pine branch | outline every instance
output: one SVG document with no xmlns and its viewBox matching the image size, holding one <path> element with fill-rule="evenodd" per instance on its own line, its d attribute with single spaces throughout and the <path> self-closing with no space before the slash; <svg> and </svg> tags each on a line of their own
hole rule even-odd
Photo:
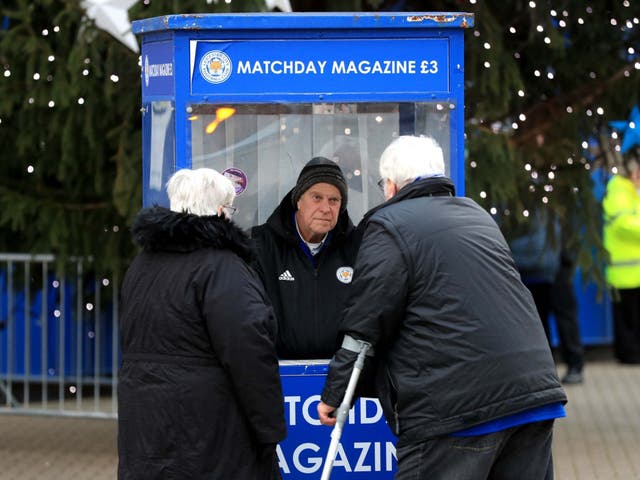
<svg viewBox="0 0 640 480">
<path fill-rule="evenodd" d="M 572 106 L 574 111 L 581 111 L 581 107 L 586 107 L 592 104 L 610 90 L 619 80 L 628 80 L 624 75 L 633 71 L 633 67 L 625 66 L 605 81 L 581 86 L 572 92 L 552 98 L 534 105 L 525 113 L 528 119 L 528 125 L 534 126 L 517 131 L 514 135 L 514 144 L 521 145 L 534 142 L 537 137 L 544 134 L 557 127 L 564 117 L 570 115 L 567 111 L 567 106 Z"/>
</svg>

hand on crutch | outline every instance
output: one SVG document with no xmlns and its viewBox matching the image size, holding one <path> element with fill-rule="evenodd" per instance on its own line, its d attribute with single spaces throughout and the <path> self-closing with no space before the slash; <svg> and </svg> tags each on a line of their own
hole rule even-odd
<svg viewBox="0 0 640 480">
<path fill-rule="evenodd" d="M 355 362 L 351 376 L 343 399 L 337 410 L 335 417 L 335 424 L 331 434 L 331 440 L 322 473 L 321 480 L 329 480 L 344 425 L 345 424 L 360 374 L 364 365 L 364 361 L 371 344 L 357 339 L 359 346 L 358 356 Z M 319 413 L 323 408 L 326 413 L 331 413 L 331 407 L 321 404 L 319 407 Z"/>
</svg>

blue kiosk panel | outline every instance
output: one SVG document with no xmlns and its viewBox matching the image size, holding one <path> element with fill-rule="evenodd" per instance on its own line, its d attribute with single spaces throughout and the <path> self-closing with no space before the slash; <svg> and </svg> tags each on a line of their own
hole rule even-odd
<svg viewBox="0 0 640 480">
<path fill-rule="evenodd" d="M 463 32 L 474 23 L 471 13 L 365 13 L 313 14 L 172 15 L 133 22 L 133 32 L 142 36 L 143 163 L 144 205 L 168 203 L 162 188 L 171 173 L 180 168 L 209 166 L 225 173 L 236 183 L 238 214 L 235 220 L 242 228 L 264 222 L 280 198 L 292 187 L 303 164 L 317 154 L 337 160 L 349 179 L 349 212 L 356 223 L 367 210 L 383 200 L 375 185 L 378 179 L 377 162 L 382 150 L 399 134 L 429 134 L 441 142 L 447 161 L 447 169 L 460 194 L 464 195 L 464 73 Z"/>
<path fill-rule="evenodd" d="M 282 361 L 280 367 L 284 393 L 285 413 L 288 425 L 287 438 L 276 448 L 283 479 L 316 479 L 320 477 L 330 441 L 331 428 L 321 425 L 318 419 L 317 407 L 328 368 L 328 360 L 298 362 Z M 391 479 L 396 470 L 396 456 L 395 439 L 384 419 L 381 406 L 377 399 L 369 398 L 358 398 L 351 410 L 341 438 L 332 472 L 331 479 Z"/>
<path fill-rule="evenodd" d="M 142 36 L 143 171 L 144 205 L 169 204 L 163 190 L 169 176 L 180 168 L 212 167 L 229 177 L 236 186 L 237 223 L 244 228 L 264 222 L 293 184 L 306 161 L 319 154 L 337 161 L 345 173 L 349 188 L 349 212 L 354 222 L 383 199 L 376 184 L 378 180 L 377 162 L 383 150 L 395 137 L 404 134 L 431 135 L 439 141 L 445 154 L 447 172 L 454 182 L 459 195 L 464 195 L 464 29 L 473 26 L 473 15 L 465 13 L 296 13 L 292 14 L 172 15 L 133 22 L 133 32 Z M 283 479 L 319 478 L 332 430 L 319 424 L 316 408 L 328 367 L 328 360 L 282 361 L 280 366 L 289 436 L 277 448 Z M 395 438 L 385 422 L 378 400 L 362 398 L 355 403 L 342 437 L 332 475 L 332 479 L 391 479 L 396 468 Z"/>
</svg>

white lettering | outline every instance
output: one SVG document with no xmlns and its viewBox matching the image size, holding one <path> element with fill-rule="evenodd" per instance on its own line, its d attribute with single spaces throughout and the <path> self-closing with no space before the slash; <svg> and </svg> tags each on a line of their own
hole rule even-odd
<svg viewBox="0 0 640 480">
<path fill-rule="evenodd" d="M 303 417 L 309 424 L 314 425 L 320 425 L 319 419 L 312 417 L 310 413 L 310 409 L 311 405 L 316 403 L 320 401 L 320 395 L 315 395 L 308 397 L 305 401 L 303 405 Z M 317 406 L 312 410 L 317 413 Z"/>
<path fill-rule="evenodd" d="M 396 465 L 396 448 L 392 442 L 356 442 L 346 445 L 339 443 L 336 451 L 336 455 L 333 465 L 333 469 L 342 469 L 346 472 L 381 472 L 383 463 L 382 451 L 384 447 L 384 471 L 391 472 Z M 321 469 L 325 459 L 321 452 L 320 446 L 314 443 L 306 442 L 297 446 L 291 454 L 293 470 L 305 474 L 312 474 Z M 292 470 L 285 454 L 278 444 L 276 451 L 279 466 L 284 474 L 290 474 Z M 355 461 L 355 467 L 351 466 Z"/>
<path fill-rule="evenodd" d="M 244 62 L 239 60 L 238 65 L 237 74 L 250 74 L 251 72 L 250 62 L 248 61 Z"/>
<path fill-rule="evenodd" d="M 334 61 L 332 65 L 331 74 L 360 74 L 364 75 L 375 74 L 393 75 L 408 74 L 415 74 L 417 70 L 417 65 L 415 60 L 388 60 L 370 62 L 369 60 L 362 60 L 358 62 L 352 61 Z M 421 63 L 421 69 L 425 67 Z"/>
<path fill-rule="evenodd" d="M 387 471 L 391 471 L 393 467 L 394 461 L 394 459 L 397 459 L 396 447 L 394 443 L 390 442 L 386 442 L 386 464 L 385 470 Z"/>
<path fill-rule="evenodd" d="M 420 73 L 423 74 L 433 74 L 438 73 L 438 62 L 435 60 L 427 61 L 429 60 L 422 60 L 420 64 Z"/>
<path fill-rule="evenodd" d="M 283 473 L 287 474 L 291 473 L 291 472 L 290 468 L 282 451 L 280 444 L 279 443 L 276 447 L 276 453 L 278 461 L 279 468 L 281 469 Z"/>
<path fill-rule="evenodd" d="M 272 74 L 276 75 L 287 74 L 311 74 L 315 75 L 319 73 L 323 74 L 328 61 L 309 61 L 307 62 L 299 60 L 288 61 L 282 60 L 266 60 L 250 62 L 239 60 L 237 66 L 237 73 L 250 75 L 259 74 Z"/>
<path fill-rule="evenodd" d="M 300 457 L 303 451 L 308 450 L 312 450 L 313 452 L 317 452 L 321 449 L 318 445 L 311 443 L 303 443 L 297 447 L 294 451 L 293 456 L 293 462 L 296 469 L 302 473 L 310 474 L 315 472 L 321 467 L 323 459 L 322 457 L 308 457 L 307 462 L 311 464 L 310 466 L 304 465 L 300 462 Z"/>
<path fill-rule="evenodd" d="M 344 61 L 337 62 L 335 60 L 332 64 L 332 69 L 331 73 L 334 74 L 342 74 L 346 73 L 346 68 L 344 62 Z"/>
<path fill-rule="evenodd" d="M 152 64 L 148 65 L 148 77 L 165 77 L 173 75 L 173 63 L 167 63 L 165 64 Z"/>
<path fill-rule="evenodd" d="M 357 449 L 360 449 L 360 454 L 356 463 L 354 471 L 357 472 L 367 472 L 371 471 L 371 466 L 367 465 L 364 465 L 364 461 L 369 450 L 371 443 L 369 442 L 355 442 L 353 446 Z"/>
<path fill-rule="evenodd" d="M 332 61 L 329 73 L 333 75 L 343 75 L 347 74 L 368 75 L 376 74 L 381 75 L 398 75 L 415 74 L 418 70 L 422 74 L 434 74 L 438 72 L 438 62 L 434 60 L 422 60 L 419 64 L 414 60 L 387 60 Z M 239 60 L 237 64 L 237 73 L 251 75 L 316 75 L 325 73 L 328 61 L 277 60 L 245 61 Z M 149 65 L 150 76 L 173 75 L 173 69 L 172 64 L 161 64 L 157 65 Z"/>
<path fill-rule="evenodd" d="M 297 422 L 296 417 L 296 404 L 301 401 L 301 396 L 284 396 L 284 403 L 289 405 L 289 425 L 295 426 Z"/>
<path fill-rule="evenodd" d="M 348 472 L 353 471 L 349 463 L 348 458 L 341 443 L 339 443 L 337 448 L 336 455 L 333 467 L 342 467 Z"/>
<path fill-rule="evenodd" d="M 370 73 L 371 69 L 369 61 L 364 60 L 364 61 L 359 62 L 358 67 L 358 69 L 359 73 L 366 74 Z"/>
<path fill-rule="evenodd" d="M 360 424 L 372 424 L 378 422 L 382 418 L 383 412 L 380 404 L 378 399 L 368 398 L 360 398 Z M 375 411 L 374 416 L 367 416 L 367 404 L 373 404 Z"/>
<path fill-rule="evenodd" d="M 298 423 L 297 421 L 299 408 L 305 422 L 310 425 L 321 425 L 317 416 L 317 408 L 316 403 L 320 401 L 320 395 L 313 395 L 306 398 L 303 403 L 300 396 L 285 396 L 284 401 L 285 407 L 288 411 L 288 424 L 295 427 Z M 360 398 L 357 403 L 358 409 L 352 407 L 349 411 L 347 420 L 349 424 L 356 424 L 357 420 L 360 424 L 374 424 L 381 420 L 383 416 L 383 412 L 378 399 L 372 398 Z M 360 410 L 356 421 L 356 410 Z"/>
</svg>

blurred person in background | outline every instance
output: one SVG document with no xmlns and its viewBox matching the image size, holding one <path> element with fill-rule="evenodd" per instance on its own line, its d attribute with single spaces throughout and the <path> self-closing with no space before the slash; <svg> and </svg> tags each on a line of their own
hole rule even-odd
<svg viewBox="0 0 640 480">
<path fill-rule="evenodd" d="M 558 335 L 561 359 L 567 366 L 567 370 L 561 380 L 566 384 L 579 384 L 583 382 L 584 350 L 580 334 L 578 315 L 578 307 L 573 282 L 576 254 L 563 242 L 565 237 L 557 217 L 542 208 L 532 210 L 528 223 L 523 226 L 525 230 L 508 242 L 523 282 L 532 294 L 550 346 L 552 345 L 550 317 L 553 313 Z"/>
<path fill-rule="evenodd" d="M 640 147 L 636 147 L 623 155 L 623 161 L 618 173 L 609 180 L 603 200 L 604 226 L 603 235 L 604 246 L 609 256 L 609 261 L 606 267 L 606 278 L 609 285 L 613 290 L 614 353 L 619 363 L 640 364 L 640 193 Z"/>
<path fill-rule="evenodd" d="M 259 279 L 249 265 L 251 258 L 248 237 L 229 218 L 233 210 L 234 189 L 230 180 L 213 169 L 202 169 L 177 171 L 166 184 L 171 209 L 156 206 L 142 210 L 135 219 L 132 230 L 135 241 L 142 249 L 126 273 L 121 292 L 120 334 L 123 360 L 118 379 L 118 478 L 123 479 L 162 478 L 251 480 L 280 478 L 275 452 L 277 443 L 285 437 L 284 405 L 275 346 L 275 319 Z"/>
</svg>

